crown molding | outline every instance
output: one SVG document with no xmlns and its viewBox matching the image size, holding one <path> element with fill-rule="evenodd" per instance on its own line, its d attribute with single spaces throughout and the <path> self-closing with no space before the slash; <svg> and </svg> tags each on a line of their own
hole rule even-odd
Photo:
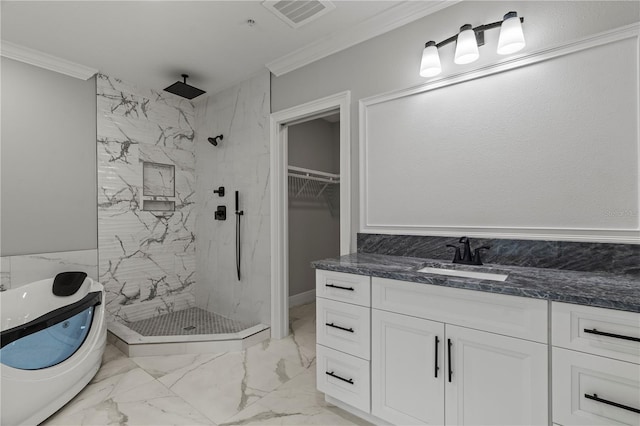
<svg viewBox="0 0 640 426">
<path fill-rule="evenodd" d="M 0 52 L 1 56 L 49 70 L 83 80 L 87 80 L 95 75 L 99 70 L 92 68 L 70 61 L 33 49 L 29 48 L 10 42 L 2 40 Z"/>
<path fill-rule="evenodd" d="M 404 1 L 379 14 L 368 19 L 350 29 L 337 32 L 305 46 L 266 64 L 267 68 L 276 76 L 280 76 L 318 60 L 372 38 L 395 29 L 455 4 L 462 0 L 441 0 L 436 2 L 410 1 Z"/>
</svg>

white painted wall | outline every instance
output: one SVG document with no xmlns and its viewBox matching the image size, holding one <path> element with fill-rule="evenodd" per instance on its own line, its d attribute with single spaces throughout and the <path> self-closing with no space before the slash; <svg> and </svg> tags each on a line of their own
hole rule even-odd
<svg viewBox="0 0 640 426">
<path fill-rule="evenodd" d="M 244 323 L 270 323 L 270 234 L 269 131 L 270 83 L 267 69 L 254 77 L 233 87 L 208 98 L 196 105 L 196 236 L 196 265 L 197 277 L 194 292 L 198 306 Z M 236 275 L 235 250 L 235 205 L 234 192 L 240 190 L 240 207 L 244 214 L 241 219 L 242 239 L 242 280 L 238 281 Z M 225 205 L 227 209 L 227 221 L 214 221 L 214 212 L 218 205 Z M 206 138 L 224 134 L 217 147 L 212 146 Z M 226 196 L 220 197 L 212 191 L 220 186 L 225 186 Z"/>
<path fill-rule="evenodd" d="M 93 249 L 97 248 L 96 177 L 96 125 L 95 78 L 85 81 L 2 57 L 1 62 L 2 71 L 1 198 L 1 229 L 2 239 L 0 247 L 2 256 Z"/>
<path fill-rule="evenodd" d="M 338 208 L 332 212 L 322 198 L 311 202 L 290 197 L 288 214 L 289 224 L 289 297 L 315 289 L 315 271 L 310 265 L 311 261 L 340 255 L 340 221 Z M 339 174 L 340 158 L 339 123 L 330 123 L 322 119 L 310 121 L 288 127 L 288 145 L 289 165 L 331 173 Z M 332 199 L 339 203 L 339 193 Z"/>
<path fill-rule="evenodd" d="M 377 233 L 424 233 L 432 235 L 464 234 L 477 236 L 520 233 L 527 237 L 625 242 L 639 239 L 638 176 L 640 71 L 638 67 L 640 25 L 546 53 L 511 61 L 509 71 L 494 68 L 447 82 L 434 81 L 416 89 L 363 100 L 361 112 L 361 167 L 364 174 L 361 206 L 363 231 Z M 387 164 L 403 164 L 402 169 L 388 168 Z"/>
<path fill-rule="evenodd" d="M 525 35 L 528 42 L 523 54 L 632 23 L 640 20 L 640 3 L 623 1 L 565 2 L 512 1 L 498 2 L 473 1 L 460 3 L 398 29 L 279 77 L 272 78 L 272 111 L 278 111 L 344 90 L 352 90 L 352 204 L 353 242 L 359 226 L 359 203 L 358 100 L 379 94 L 419 85 L 427 80 L 417 75 L 423 44 L 429 40 L 440 41 L 456 33 L 461 25 L 467 23 L 478 25 L 499 20 L 508 11 L 515 10 L 525 18 Z M 487 46 L 481 48 L 481 57 L 479 61 L 465 66 L 455 66 L 452 62 L 454 44 L 442 49 L 443 77 L 455 72 L 468 71 L 495 63 L 498 58 L 491 46 L 495 46 L 498 31 L 487 32 Z M 400 170 L 402 164 L 391 164 Z"/>
</svg>

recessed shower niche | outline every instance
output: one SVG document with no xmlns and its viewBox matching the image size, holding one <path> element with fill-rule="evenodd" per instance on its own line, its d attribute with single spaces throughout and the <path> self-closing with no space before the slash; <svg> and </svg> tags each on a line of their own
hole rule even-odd
<svg viewBox="0 0 640 426">
<path fill-rule="evenodd" d="M 175 198 L 175 166 L 173 165 L 149 162 L 143 162 L 143 198 L 142 202 L 144 211 L 168 211 L 173 212 L 175 209 L 175 200 L 170 200 L 170 198 Z M 151 199 L 144 198 L 151 197 Z"/>
</svg>

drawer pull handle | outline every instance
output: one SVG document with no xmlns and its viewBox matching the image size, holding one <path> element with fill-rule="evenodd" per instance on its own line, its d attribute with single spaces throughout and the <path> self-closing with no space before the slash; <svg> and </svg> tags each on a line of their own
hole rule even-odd
<svg viewBox="0 0 640 426">
<path fill-rule="evenodd" d="M 589 399 L 609 405 L 613 406 L 630 411 L 636 413 L 640 413 L 640 409 L 635 408 L 614 402 L 604 399 L 600 398 L 594 393 L 593 395 L 585 394 L 585 398 Z"/>
<path fill-rule="evenodd" d="M 436 335 L 435 338 L 435 378 L 439 377 L 438 376 L 439 365 L 438 364 L 438 353 L 439 339 Z"/>
<path fill-rule="evenodd" d="M 452 344 L 451 339 L 447 339 L 448 345 L 448 352 L 447 350 L 448 356 L 448 381 L 451 382 L 452 382 L 452 376 L 453 372 L 452 369 L 451 356 Z"/>
<path fill-rule="evenodd" d="M 599 335 L 616 338 L 633 341 L 638 342 L 640 342 L 640 338 L 610 333 L 599 331 L 594 328 L 595 329 L 584 329 L 583 331 L 586 333 Z"/>
<path fill-rule="evenodd" d="M 354 329 L 352 328 L 347 328 L 336 325 L 333 323 L 326 323 L 326 327 L 327 326 L 335 328 L 349 332 L 354 333 Z"/>
<path fill-rule="evenodd" d="M 333 371 L 329 372 L 327 370 L 326 374 L 330 376 L 335 378 L 353 385 L 354 383 L 353 379 L 346 379 L 335 374 Z"/>
<path fill-rule="evenodd" d="M 352 287 L 345 287 L 332 284 L 326 284 L 326 287 L 329 287 L 343 290 L 354 291 L 354 288 Z"/>
</svg>

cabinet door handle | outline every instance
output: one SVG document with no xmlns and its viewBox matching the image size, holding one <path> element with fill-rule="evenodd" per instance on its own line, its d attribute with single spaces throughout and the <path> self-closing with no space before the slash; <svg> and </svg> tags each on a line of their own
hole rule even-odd
<svg viewBox="0 0 640 426">
<path fill-rule="evenodd" d="M 344 290 L 350 291 L 354 291 L 354 288 L 352 287 L 345 287 L 332 284 L 327 284 L 324 286 L 329 287 Z"/>
<path fill-rule="evenodd" d="M 333 323 L 326 323 L 326 326 L 332 327 L 338 329 L 353 333 L 354 333 L 354 329 L 352 328 L 347 328 L 336 325 Z"/>
<path fill-rule="evenodd" d="M 630 411 L 636 413 L 640 413 L 640 409 L 635 408 L 614 402 L 605 399 L 599 398 L 597 394 L 594 393 L 593 395 L 585 394 L 585 398 L 599 402 L 616 407 Z"/>
<path fill-rule="evenodd" d="M 346 379 L 337 375 L 332 371 L 331 372 L 327 371 L 326 374 L 330 376 L 345 382 L 353 385 L 354 383 L 353 379 Z"/>
<path fill-rule="evenodd" d="M 438 361 L 438 354 L 439 340 L 438 336 L 435 336 L 435 372 L 434 370 L 435 378 L 439 377 L 438 376 L 438 372 L 439 368 Z"/>
<path fill-rule="evenodd" d="M 451 360 L 451 354 L 452 344 L 451 339 L 447 339 L 448 349 L 448 381 L 451 382 L 452 382 L 452 373 L 453 375 Z"/>
<path fill-rule="evenodd" d="M 640 342 L 640 338 L 622 335 L 611 333 L 599 331 L 594 328 L 592 329 L 584 329 L 582 330 L 586 333 L 593 334 L 610 337 L 627 340 L 638 342 Z"/>
</svg>

